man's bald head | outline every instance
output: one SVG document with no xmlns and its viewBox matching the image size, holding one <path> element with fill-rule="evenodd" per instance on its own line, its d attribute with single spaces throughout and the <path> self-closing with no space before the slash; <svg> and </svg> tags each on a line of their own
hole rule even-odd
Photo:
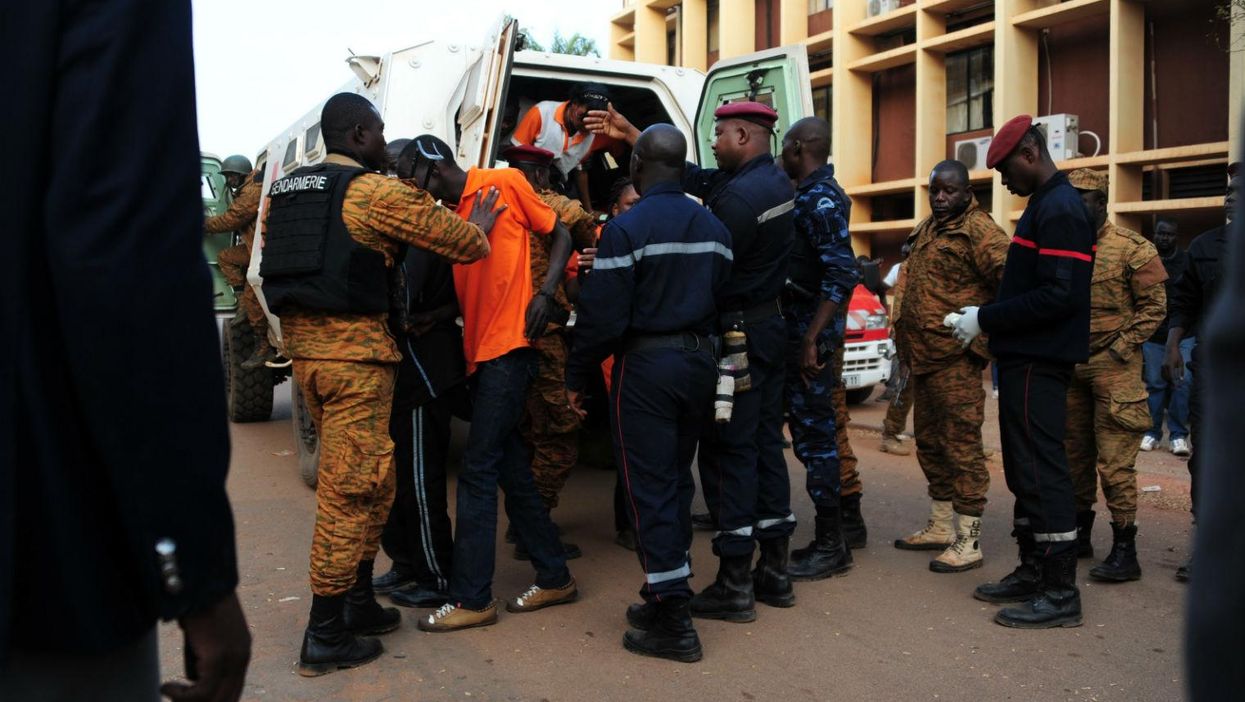
<svg viewBox="0 0 1245 702">
<path fill-rule="evenodd" d="M 830 126 L 827 121 L 818 117 L 806 117 L 792 124 L 784 141 L 788 139 L 799 141 L 804 151 L 808 151 L 809 155 L 824 162 L 828 159 L 830 152 Z"/>
<path fill-rule="evenodd" d="M 644 193 L 647 188 L 659 182 L 674 181 L 681 179 L 686 159 L 687 149 L 687 141 L 683 134 L 676 128 L 669 124 L 655 124 L 646 129 L 637 140 L 632 155 L 631 170 L 637 192 Z"/>
<path fill-rule="evenodd" d="M 965 164 L 957 160 L 944 160 L 937 164 L 933 169 L 931 173 L 931 179 L 944 175 L 953 182 L 967 188 L 970 182 L 969 172 Z"/>
</svg>

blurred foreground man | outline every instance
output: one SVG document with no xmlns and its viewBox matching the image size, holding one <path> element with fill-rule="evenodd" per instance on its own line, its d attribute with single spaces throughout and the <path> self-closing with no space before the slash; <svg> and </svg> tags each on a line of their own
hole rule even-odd
<svg viewBox="0 0 1245 702">
<path fill-rule="evenodd" d="M 1142 576 L 1136 555 L 1137 511 L 1136 459 L 1144 433 L 1151 425 L 1144 382 L 1141 346 L 1166 316 L 1165 268 L 1154 246 L 1141 235 L 1107 222 L 1107 175 L 1079 168 L 1068 175 L 1069 183 L 1080 192 L 1098 233 L 1091 289 L 1090 360 L 1076 366 L 1068 395 L 1066 451 L 1076 491 L 1078 532 L 1078 557 L 1093 557 L 1091 536 L 1099 479 L 1112 519 L 1113 547 L 1104 562 L 1090 569 L 1090 578 L 1110 582 L 1137 580 Z"/>
<path fill-rule="evenodd" d="M 238 581 L 232 517 L 224 488 L 229 455 L 219 343 L 211 308 L 212 286 L 199 242 L 202 220 L 189 2 L 122 0 L 114 2 L 5 3 L 0 12 L 0 57 L 26 69 L 9 84 L 0 123 L 8 136 L 2 162 L 12 172 L 22 172 L 3 189 L 6 252 L 0 259 L 0 484 L 0 698 L 4 700 L 153 702 L 161 698 L 232 702 L 242 695 L 252 641 L 235 591 Z M 177 620 L 184 632 L 188 682 L 160 685 L 156 620 Z M 177 353 L 149 353 L 154 337 Z"/>
<path fill-rule="evenodd" d="M 372 584 L 373 563 L 395 494 L 394 451 L 390 425 L 397 368 L 402 358 L 388 325 L 391 308 L 391 273 L 405 244 L 420 247 L 454 261 L 469 262 L 486 256 L 491 251 L 486 235 L 496 218 L 489 200 L 469 222 L 436 204 L 428 194 L 381 174 L 388 166 L 381 116 L 365 97 L 341 92 L 324 103 L 320 123 L 328 156 L 320 164 L 299 168 L 271 185 L 261 272 L 265 297 L 272 311 L 281 318 L 284 342 L 321 442 L 315 530 L 312 542 L 310 576 L 313 599 L 297 672 L 309 677 L 374 661 L 384 649 L 378 640 L 360 636 L 394 631 L 400 624 L 399 611 L 377 604 Z"/>
<path fill-rule="evenodd" d="M 988 154 L 988 165 L 1001 172 L 1004 185 L 1015 195 L 1030 197 L 1013 237 L 995 301 L 980 307 L 969 306 L 945 322 L 954 325 L 954 336 L 967 346 L 982 332 L 990 333 L 989 349 L 999 363 L 1000 427 L 1007 486 L 1015 497 L 1014 532 L 1020 545 L 1020 566 L 1000 582 L 980 585 L 973 594 L 988 602 L 1023 602 L 1021 606 L 999 610 L 995 622 L 1023 629 L 1081 625 L 1081 601 L 1076 582 L 1076 523 L 1074 491 L 1064 446 L 1068 387 L 1074 365 L 1089 358 L 1089 289 L 1093 268 L 1094 230 L 1079 194 L 1055 166 L 1042 135 L 1027 114 L 1009 120 L 998 132 Z"/>
<path fill-rule="evenodd" d="M 947 313 L 993 301 L 1003 274 L 1009 243 L 1006 235 L 974 198 L 967 169 L 960 162 L 947 160 L 935 166 L 928 181 L 932 215 L 920 223 L 908 239 L 910 253 L 904 264 L 905 290 L 896 303 L 903 306 L 895 326 L 896 341 L 914 398 L 914 430 L 918 460 L 928 483 L 931 511 L 925 528 L 894 542 L 898 549 L 943 551 L 928 563 L 931 571 L 948 574 L 981 567 L 980 532 L 990 479 L 983 452 L 981 428 L 984 420 L 985 396 L 981 377 L 990 357 L 984 335 L 964 345 L 941 322 Z"/>
<path fill-rule="evenodd" d="M 695 486 L 689 469 L 706 415 L 712 406 L 717 372 L 710 336 L 716 323 L 715 296 L 726 283 L 732 259 L 729 232 L 701 206 L 682 195 L 681 183 L 687 144 L 679 130 L 661 123 L 648 128 L 635 143 L 630 169 L 641 201 L 606 225 L 592 272 L 583 283 L 574 345 L 568 366 L 566 383 L 570 405 L 582 414 L 584 388 L 606 358 L 615 354 L 610 402 L 615 451 L 645 582 L 640 591 L 645 603 L 629 607 L 624 645 L 631 652 L 686 662 L 700 660 L 703 651 L 689 613 L 692 532 L 690 512 Z"/>
</svg>

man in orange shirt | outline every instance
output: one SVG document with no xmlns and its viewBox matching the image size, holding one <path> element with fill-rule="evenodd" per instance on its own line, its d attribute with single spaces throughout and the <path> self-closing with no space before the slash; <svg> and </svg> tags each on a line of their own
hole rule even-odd
<svg viewBox="0 0 1245 702">
<path fill-rule="evenodd" d="M 610 99 L 608 87 L 595 83 L 584 83 L 573 86 L 568 100 L 563 102 L 552 100 L 540 102 L 530 108 L 511 135 L 511 141 L 516 145 L 530 145 L 550 151 L 555 155 L 553 165 L 568 185 L 573 177 L 578 198 L 586 209 L 592 209 L 588 178 L 580 164 L 592 154 L 618 145 L 618 141 L 607 136 L 588 132 L 583 120 L 590 110 L 604 110 Z"/>
<path fill-rule="evenodd" d="M 313 676 L 370 662 L 384 650 L 378 640 L 358 636 L 396 630 L 401 619 L 395 608 L 383 609 L 374 599 L 371 570 L 395 491 L 394 448 L 389 429 L 397 364 L 401 357 L 387 325 L 391 302 L 388 282 L 402 244 L 417 246 L 459 262 L 475 261 L 489 254 L 488 233 L 497 218 L 491 194 L 468 222 L 436 204 L 428 194 L 377 173 L 387 166 L 382 119 L 374 106 L 363 96 L 342 92 L 325 102 L 320 124 L 328 154 L 323 163 L 300 168 L 271 185 L 261 272 L 265 297 L 271 310 L 281 318 L 285 345 L 321 442 L 316 521 L 311 553 L 312 607 L 300 654 L 299 674 Z"/>
<path fill-rule="evenodd" d="M 456 530 L 448 603 L 418 623 L 421 630 L 441 632 L 494 624 L 498 616 L 492 594 L 497 528 L 497 487 L 505 490 L 507 511 L 518 543 L 525 547 L 536 570 L 535 584 L 506 603 L 507 610 L 517 614 L 574 601 L 578 593 L 556 530 L 536 489 L 531 470 L 531 457 L 519 432 L 528 388 L 537 373 L 539 354 L 532 344 L 544 333 L 554 312 L 554 297 L 571 251 L 571 235 L 517 169 L 472 169 L 464 172 L 453 160 L 451 148 L 438 138 L 424 134 L 407 147 L 415 151 L 413 181 L 441 201 L 455 206 L 460 216 L 469 217 L 475 211 L 474 197 L 484 189 L 495 188 L 505 209 L 490 235 L 491 255 L 475 264 L 454 266 L 455 288 L 464 322 L 464 351 L 472 387 L 473 415 L 457 491 Z M 530 234 L 553 236 L 548 273 L 535 295 L 531 271 Z"/>
</svg>

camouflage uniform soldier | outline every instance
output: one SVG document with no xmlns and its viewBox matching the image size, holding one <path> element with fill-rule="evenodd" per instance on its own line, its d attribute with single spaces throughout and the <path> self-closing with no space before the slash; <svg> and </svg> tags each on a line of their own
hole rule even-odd
<svg viewBox="0 0 1245 702">
<path fill-rule="evenodd" d="M 788 424 L 795 454 L 806 468 L 806 489 L 816 509 L 815 538 L 807 547 L 790 552 L 790 568 L 773 556 L 780 550 L 763 541 L 761 559 L 753 576 L 756 598 L 772 605 L 787 606 L 794 603 L 789 580 L 816 580 L 844 573 L 852 567 L 852 558 L 844 537 L 834 388 L 841 384 L 832 358 L 836 350 L 842 354 L 846 317 L 838 311 L 846 308 L 859 278 L 849 234 L 850 200 L 834 179 L 834 166 L 827 164 L 829 124 L 818 118 L 805 118 L 792 125 L 783 141 L 782 162 L 787 175 L 798 182 L 794 207 L 795 237 L 783 306 L 788 338 L 788 363 L 784 393 L 788 409 Z"/>
<path fill-rule="evenodd" d="M 1142 577 L 1135 546 L 1137 498 L 1135 461 L 1144 432 L 1150 428 L 1147 391 L 1143 383 L 1141 346 L 1166 317 L 1165 269 L 1154 245 L 1140 235 L 1106 221 L 1107 176 L 1084 168 L 1069 173 L 1069 182 L 1081 193 L 1097 227 L 1097 244 L 1091 288 L 1090 359 L 1077 365 L 1068 391 L 1066 449 L 1075 490 L 1078 521 L 1079 553 L 1092 557 L 1091 534 L 1099 476 L 1112 519 L 1113 547 L 1105 561 L 1090 570 L 1090 577 L 1105 581 L 1130 581 Z"/>
<path fill-rule="evenodd" d="M 535 342 L 540 355 L 538 374 L 529 387 L 526 412 L 521 429 L 525 440 L 533 450 L 532 471 L 535 484 L 546 507 L 551 510 L 557 506 L 559 495 L 578 459 L 578 433 L 581 423 L 580 418 L 568 405 L 565 394 L 565 372 L 568 350 L 565 324 L 572 309 L 563 289 L 558 287 L 554 299 L 560 318 L 550 323 L 547 332 Z M 523 171 L 543 202 L 550 206 L 571 234 L 574 247 L 579 250 L 596 245 L 595 219 L 580 203 L 552 190 L 548 181 L 554 153 L 534 146 L 511 146 L 501 154 L 512 166 Z M 544 280 L 550 267 L 550 237 L 530 234 L 532 280 Z M 516 549 L 517 557 L 524 558 L 522 547 Z M 574 551 L 572 544 L 566 544 L 569 550 Z"/>
<path fill-rule="evenodd" d="M 402 244 L 418 246 L 453 261 L 471 262 L 488 255 L 494 197 L 486 200 L 469 223 L 436 204 L 428 194 L 375 172 L 387 167 L 382 119 L 370 102 L 357 94 L 341 93 L 327 100 L 320 119 L 328 156 L 322 164 L 300 168 L 273 184 L 266 219 L 266 244 L 261 268 L 266 299 L 280 319 L 293 370 L 321 440 L 316 522 L 311 550 L 312 609 L 300 653 L 299 674 L 317 675 L 370 662 L 382 653 L 380 642 L 357 635 L 385 633 L 399 627 L 400 614 L 375 602 L 372 580 L 373 561 L 395 492 L 394 447 L 389 430 L 397 365 L 401 357 L 387 325 L 391 298 L 386 285 Z M 305 255 L 308 250 L 319 251 L 318 261 Z"/>
<path fill-rule="evenodd" d="M 241 155 L 233 155 L 223 161 L 221 170 L 233 192 L 233 201 L 227 211 L 204 221 L 204 232 L 210 234 L 237 231 L 242 243 L 221 250 L 218 255 L 218 264 L 223 275 L 238 296 L 239 313 L 235 318 L 235 323 L 248 322 L 254 331 L 256 346 L 252 356 L 240 364 L 245 369 L 255 369 L 276 357 L 268 339 L 266 318 L 252 287 L 246 284 L 246 273 L 250 260 L 262 190 L 262 173 L 257 169 L 253 170 L 249 159 Z"/>
<path fill-rule="evenodd" d="M 993 300 L 1002 275 L 1010 239 L 975 202 L 965 166 L 957 161 L 942 161 L 930 175 L 930 203 L 934 214 L 920 223 L 908 239 L 912 251 L 905 265 L 907 276 L 903 305 L 896 329 L 902 364 L 908 369 L 915 402 L 915 434 L 918 460 L 927 480 L 932 505 L 927 527 L 895 542 L 897 549 L 944 551 L 929 563 L 933 572 L 958 572 L 982 566 L 979 537 L 989 480 L 981 438 L 985 398 L 981 375 L 989 359 L 985 339 L 979 336 L 966 349 L 942 323 L 948 313 Z"/>
</svg>

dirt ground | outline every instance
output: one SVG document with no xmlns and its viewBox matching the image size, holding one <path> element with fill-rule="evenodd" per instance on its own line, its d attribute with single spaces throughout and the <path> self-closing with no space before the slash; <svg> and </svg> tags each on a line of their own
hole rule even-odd
<svg viewBox="0 0 1245 702">
<path fill-rule="evenodd" d="M 1144 578 L 1135 584 L 1105 585 L 1088 580 L 1089 561 L 1082 561 L 1078 574 L 1086 620 L 1081 628 L 1031 632 L 1008 629 L 991 623 L 995 607 L 973 600 L 970 590 L 982 580 L 999 578 L 1014 566 L 1015 546 L 1009 536 L 1011 500 L 1002 478 L 994 403 L 988 401 L 985 444 L 997 450 L 990 464 L 992 483 L 983 529 L 984 568 L 945 576 L 927 570 L 928 554 L 895 550 L 892 540 L 923 525 L 928 505 L 917 460 L 877 452 L 884 405 L 873 401 L 854 408 L 851 438 L 860 458 L 865 490 L 863 510 L 871 534 L 867 549 L 855 552 L 856 566 L 846 577 L 797 585 L 798 605 L 786 610 L 760 606 L 755 623 L 697 622 L 706 655 L 701 663 L 689 665 L 637 657 L 621 649 L 625 606 L 636 599 L 642 577 L 635 556 L 612 543 L 611 472 L 585 467 L 574 473 L 555 517 L 585 554 L 570 565 L 583 593 L 578 603 L 526 615 L 502 614 L 497 626 L 449 634 L 424 634 L 413 626 L 419 610 L 404 610 L 403 628 L 384 637 L 386 654 L 374 664 L 309 680 L 293 672 L 310 599 L 306 575 L 315 497 L 298 479 L 286 388 L 281 385 L 272 422 L 233 426 L 233 458 L 229 486 L 235 512 L 241 579 L 240 595 L 254 635 L 254 654 L 244 698 L 250 700 L 806 700 L 1175 700 L 1183 697 L 1181 638 L 1185 589 L 1171 577 L 1189 549 L 1188 480 L 1184 462 L 1161 450 L 1140 456 L 1140 487 L 1159 486 L 1141 497 L 1139 546 Z M 530 584 L 530 565 L 511 559 L 510 547 L 499 542 L 495 595 L 512 596 Z M 788 453 L 799 546 L 812 536 L 812 508 L 802 490 L 802 466 Z M 693 548 L 694 588 L 710 583 L 716 566 L 707 533 L 698 531 Z M 164 625 L 160 642 L 166 675 L 178 673 L 181 641 L 175 626 Z M 1101 518 L 1093 540 L 1100 559 L 1110 548 L 1110 531 Z"/>
</svg>

